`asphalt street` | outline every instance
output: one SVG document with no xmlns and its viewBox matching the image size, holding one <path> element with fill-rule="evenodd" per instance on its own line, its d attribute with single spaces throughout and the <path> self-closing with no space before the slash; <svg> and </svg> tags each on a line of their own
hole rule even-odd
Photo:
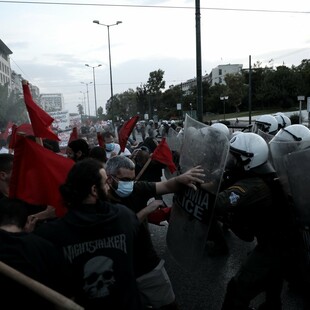
<svg viewBox="0 0 310 310">
<path fill-rule="evenodd" d="M 187 271 L 181 268 L 176 261 L 172 258 L 166 245 L 166 236 L 168 225 L 160 226 L 149 224 L 150 229 L 154 245 L 157 252 L 165 261 L 165 267 L 170 278 L 181 310 L 220 310 L 226 289 L 226 286 L 231 277 L 235 274 L 240 265 L 254 245 L 253 243 L 249 243 L 242 241 L 235 236 L 232 232 L 228 231 L 226 237 L 229 247 L 229 254 L 218 256 L 210 256 L 206 253 L 205 258 L 196 271 L 192 272 Z M 282 296 L 283 300 L 283 310 L 304 310 L 301 297 L 297 294 L 288 289 L 287 283 L 285 283 Z M 256 307 L 264 301 L 264 294 L 260 294 L 253 302 L 251 306 Z"/>
</svg>

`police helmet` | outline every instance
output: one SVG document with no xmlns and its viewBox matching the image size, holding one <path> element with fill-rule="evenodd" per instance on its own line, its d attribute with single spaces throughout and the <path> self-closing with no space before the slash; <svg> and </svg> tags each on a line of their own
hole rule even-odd
<svg viewBox="0 0 310 310">
<path fill-rule="evenodd" d="M 210 126 L 220 131 L 225 134 L 228 138 L 230 137 L 230 133 L 229 129 L 225 124 L 221 123 L 215 123 Z"/>
<path fill-rule="evenodd" d="M 241 160 L 241 162 L 245 171 L 258 167 L 264 164 L 268 161 L 269 150 L 267 142 L 260 136 L 258 134 L 245 132 L 241 134 L 235 135 L 230 141 L 230 151 L 233 155 Z"/>
<path fill-rule="evenodd" d="M 261 116 L 255 120 L 255 127 L 254 125 L 253 130 L 256 134 L 258 131 L 258 129 L 266 133 L 273 135 L 277 133 L 278 127 L 278 122 L 274 116 L 266 114 Z"/>
<path fill-rule="evenodd" d="M 305 126 L 301 124 L 293 124 L 281 129 L 275 136 L 271 141 L 281 141 L 285 142 L 298 141 L 310 141 L 310 129 Z"/>
<path fill-rule="evenodd" d="M 288 117 L 284 114 L 280 112 L 279 112 L 274 115 L 274 116 L 276 119 L 278 123 L 278 129 L 284 128 L 290 125 L 291 125 L 291 121 L 289 117 Z"/>
</svg>

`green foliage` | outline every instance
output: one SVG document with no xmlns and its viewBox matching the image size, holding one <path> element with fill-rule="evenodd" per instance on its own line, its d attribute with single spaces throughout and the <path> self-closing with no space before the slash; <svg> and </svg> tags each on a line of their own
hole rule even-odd
<svg viewBox="0 0 310 310">
<path fill-rule="evenodd" d="M 84 113 L 84 109 L 82 105 L 83 104 L 79 104 L 77 105 L 78 111 L 78 113 L 81 115 L 85 114 Z"/>
<path fill-rule="evenodd" d="M 291 124 L 299 124 L 299 114 L 295 113 L 290 116 Z"/>
<path fill-rule="evenodd" d="M 310 96 L 310 60 L 304 59 L 299 66 L 293 66 L 290 68 L 282 65 L 275 68 L 271 67 L 262 67 L 262 63 L 258 61 L 253 65 L 251 79 L 252 107 L 252 111 L 270 110 L 281 111 L 293 109 L 297 104 L 297 96 L 301 95 L 306 96 Z M 179 112 L 176 108 L 177 103 L 182 103 L 182 111 L 196 110 L 196 86 L 182 93 L 180 85 L 171 87 L 165 91 L 164 71 L 160 69 L 150 72 L 148 80 L 145 84 L 141 84 L 135 91 L 131 90 L 127 93 L 119 94 L 113 97 L 114 102 L 115 114 L 122 118 L 126 118 L 139 112 L 141 116 L 148 113 L 150 118 L 156 113 L 160 119 L 167 119 L 178 116 Z M 211 87 L 208 82 L 203 82 L 203 113 L 208 113 L 223 114 L 223 103 L 220 99 L 221 95 L 230 97 L 225 103 L 225 112 L 230 113 L 249 110 L 249 70 L 243 70 L 242 74 L 229 74 L 225 76 L 225 81 L 226 85 L 216 84 Z M 106 107 L 109 115 L 111 108 L 111 102 L 109 101 Z"/>
<path fill-rule="evenodd" d="M 10 121 L 18 125 L 29 122 L 27 110 L 24 102 L 23 97 L 20 93 L 13 92 L 9 92 L 8 85 L 0 85 L 0 128 L 5 128 L 8 122 Z"/>
<path fill-rule="evenodd" d="M 228 101 L 229 105 L 234 107 L 236 112 L 239 112 L 239 107 L 242 103 L 242 99 L 246 93 L 247 88 L 244 84 L 244 76 L 243 76 L 239 74 L 228 74 L 225 76 L 225 80 L 227 87 L 227 91 L 226 93 L 228 97 Z"/>
<path fill-rule="evenodd" d="M 165 88 L 165 81 L 163 80 L 164 72 L 163 70 L 159 69 L 156 71 L 154 71 L 150 72 L 148 81 L 147 82 L 146 86 L 148 93 L 153 95 L 157 95 L 161 92 L 162 91 L 160 90 Z"/>
</svg>

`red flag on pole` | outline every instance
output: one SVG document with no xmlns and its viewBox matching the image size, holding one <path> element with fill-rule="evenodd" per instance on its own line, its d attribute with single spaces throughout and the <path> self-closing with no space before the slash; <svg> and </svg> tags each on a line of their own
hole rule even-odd
<svg viewBox="0 0 310 310">
<path fill-rule="evenodd" d="M 68 143 L 69 144 L 70 142 L 78 139 L 78 136 L 77 127 L 73 127 L 72 131 L 70 135 L 70 137 Z"/>
<path fill-rule="evenodd" d="M 58 137 L 50 128 L 50 126 L 54 120 L 51 116 L 42 109 L 33 101 L 32 96 L 30 92 L 29 86 L 27 82 L 23 80 L 23 86 L 22 84 L 23 89 L 24 99 L 29 116 L 33 129 L 35 136 L 41 138 L 45 138 L 53 140 L 60 141 Z"/>
<path fill-rule="evenodd" d="M 167 166 L 170 172 L 173 173 L 177 170 L 175 163 L 173 161 L 173 156 L 171 151 L 167 143 L 166 142 L 166 138 L 162 138 L 161 142 L 160 143 L 156 148 L 151 156 L 152 159 L 157 161 Z"/>
<path fill-rule="evenodd" d="M 66 212 L 66 210 L 59 190 L 59 186 L 64 183 L 68 173 L 74 164 L 74 161 L 57 154 L 49 150 L 27 138 L 20 136 L 16 142 L 14 153 L 14 157 L 12 174 L 10 182 L 10 190 L 9 197 L 21 199 L 30 204 L 37 205 L 50 205 L 55 207 L 57 216 L 63 216 Z"/>
<path fill-rule="evenodd" d="M 98 145 L 102 147 L 104 147 L 105 144 L 103 139 L 102 134 L 101 132 L 97 132 Z"/>
<path fill-rule="evenodd" d="M 31 124 L 27 124 L 29 123 L 25 124 L 21 124 L 20 126 L 13 125 L 12 129 L 12 133 L 9 145 L 9 149 L 14 149 L 15 147 L 16 141 L 22 136 L 34 136 L 33 128 L 32 128 Z"/>
<path fill-rule="evenodd" d="M 136 115 L 124 123 L 119 132 L 118 137 L 119 142 L 120 146 L 120 152 L 124 152 L 128 139 L 136 124 L 139 118 L 139 115 Z"/>
</svg>

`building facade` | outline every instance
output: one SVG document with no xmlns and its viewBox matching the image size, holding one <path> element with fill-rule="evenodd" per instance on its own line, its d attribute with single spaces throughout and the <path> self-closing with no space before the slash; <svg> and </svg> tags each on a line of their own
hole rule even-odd
<svg viewBox="0 0 310 310">
<path fill-rule="evenodd" d="M 225 80 L 225 76 L 228 74 L 241 74 L 242 69 L 243 65 L 241 64 L 227 64 L 225 65 L 220 65 L 213 69 L 209 75 L 209 82 L 211 86 L 215 86 L 213 85 L 218 84 L 226 85 Z"/>
<path fill-rule="evenodd" d="M 11 76 L 10 57 L 9 57 L 12 53 L 12 52 L 0 38 L 0 84 L 3 85 L 8 84 L 9 89 L 11 89 Z"/>
</svg>

